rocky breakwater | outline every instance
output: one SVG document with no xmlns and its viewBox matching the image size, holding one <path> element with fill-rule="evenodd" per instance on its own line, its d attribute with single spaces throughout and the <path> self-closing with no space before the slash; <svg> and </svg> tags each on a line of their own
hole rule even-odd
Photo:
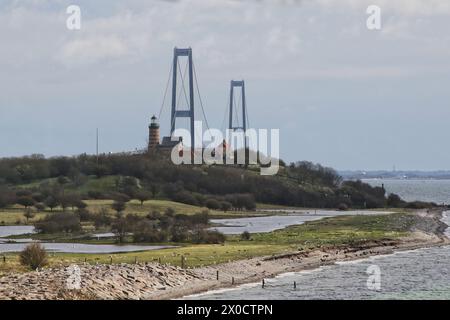
<svg viewBox="0 0 450 320">
<path fill-rule="evenodd" d="M 78 299 L 150 299 L 169 289 L 181 288 L 188 283 L 196 283 L 200 284 L 205 281 L 193 272 L 176 267 L 151 263 L 136 264 L 100 265 L 82 265 L 47 269 L 21 274 L 11 274 L 0 278 L 0 299 L 40 300 L 45 299 L 55 300 Z"/>
</svg>

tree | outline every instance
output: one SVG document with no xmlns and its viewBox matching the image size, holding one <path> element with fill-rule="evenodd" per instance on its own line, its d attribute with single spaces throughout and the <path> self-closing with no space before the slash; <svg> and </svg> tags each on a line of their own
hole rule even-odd
<svg viewBox="0 0 450 320">
<path fill-rule="evenodd" d="M 144 202 L 150 199 L 151 199 L 151 194 L 145 191 L 140 191 L 136 193 L 136 199 L 137 199 L 141 202 L 141 206 L 142 206 Z"/>
<path fill-rule="evenodd" d="M 175 214 L 175 210 L 171 207 L 167 207 L 165 210 L 165 215 L 169 217 L 173 217 Z"/>
<path fill-rule="evenodd" d="M 77 211 L 75 212 L 79 217 L 81 222 L 82 221 L 89 221 L 91 220 L 93 215 L 90 212 L 90 211 L 84 208 L 80 208 L 82 209 L 77 209 Z"/>
<path fill-rule="evenodd" d="M 155 184 L 151 184 L 150 189 L 151 189 L 152 197 L 155 198 L 159 190 L 158 191 L 158 186 Z"/>
<path fill-rule="evenodd" d="M 137 223 L 133 231 L 133 241 L 136 242 L 161 242 L 165 240 L 164 238 L 164 234 L 163 233 L 156 229 L 155 222 L 153 221 L 144 220 Z"/>
<path fill-rule="evenodd" d="M 71 194 L 66 194 L 66 195 L 62 197 L 61 202 L 64 203 L 63 208 L 70 206 L 74 211 L 75 207 L 79 208 L 78 205 L 82 202 L 81 197 L 79 194 L 73 193 L 69 193 Z"/>
<path fill-rule="evenodd" d="M 49 196 L 44 202 L 45 205 L 50 208 L 51 211 L 59 205 L 59 201 L 54 197 L 53 196 Z"/>
<path fill-rule="evenodd" d="M 4 190 L 2 189 L 4 188 L 0 189 L 0 208 L 5 208 L 11 204 L 11 198 L 7 196 L 8 189 Z M 15 202 L 14 200 L 13 204 Z"/>
<path fill-rule="evenodd" d="M 231 210 L 232 206 L 232 204 L 231 203 L 226 201 L 222 201 L 221 203 L 220 201 L 220 206 L 222 211 L 226 212 L 230 210 Z"/>
<path fill-rule="evenodd" d="M 101 208 L 99 212 L 96 214 L 91 215 L 94 222 L 94 225 L 96 229 L 100 229 L 102 227 L 111 225 L 112 221 L 112 217 L 109 214 L 107 209 L 105 208 Z"/>
<path fill-rule="evenodd" d="M 113 193 L 111 197 L 113 200 L 126 203 L 130 201 L 132 199 L 129 196 L 123 193 Z"/>
<path fill-rule="evenodd" d="M 116 235 L 118 243 L 123 243 L 126 236 L 128 232 L 128 227 L 129 227 L 126 219 L 122 217 L 116 219 L 111 228 L 112 232 Z"/>
<path fill-rule="evenodd" d="M 35 203 L 35 202 L 31 197 L 27 196 L 22 196 L 17 199 L 17 204 L 19 204 L 27 208 L 34 205 Z"/>
<path fill-rule="evenodd" d="M 19 259 L 22 265 L 30 267 L 34 270 L 42 267 L 48 264 L 47 253 L 45 249 L 41 244 L 37 243 L 32 243 L 25 248 L 20 254 Z"/>
<path fill-rule="evenodd" d="M 119 214 L 125 210 L 126 206 L 125 202 L 117 200 L 111 205 L 111 206 L 113 210 L 114 210 Z"/>
<path fill-rule="evenodd" d="M 405 205 L 405 202 L 396 194 L 389 194 L 387 201 L 387 205 L 390 207 L 401 207 Z"/>
<path fill-rule="evenodd" d="M 215 199 L 211 198 L 207 200 L 206 201 L 206 207 L 209 209 L 215 210 L 220 209 L 221 205 L 220 202 Z"/>
<path fill-rule="evenodd" d="M 59 212 L 54 214 L 49 214 L 43 219 L 34 223 L 35 229 L 39 232 L 47 234 L 53 233 L 64 232 L 68 233 L 77 232 L 81 230 L 80 218 L 78 215 L 71 212 Z"/>
<path fill-rule="evenodd" d="M 57 180 L 60 185 L 63 186 L 66 184 L 70 183 L 70 179 L 65 176 L 59 176 Z"/>
<path fill-rule="evenodd" d="M 66 209 L 66 208 L 70 206 L 70 200 L 65 196 L 63 196 L 59 198 L 59 203 L 61 206 L 64 212 Z"/>
<path fill-rule="evenodd" d="M 37 211 L 41 212 L 45 210 L 46 207 L 45 204 L 41 203 L 37 203 L 33 206 L 35 207 Z"/>
<path fill-rule="evenodd" d="M 81 200 L 77 200 L 74 204 L 75 207 L 80 210 L 82 209 L 86 209 L 87 208 L 87 204 L 83 201 Z"/>
<path fill-rule="evenodd" d="M 26 219 L 28 225 L 29 219 L 31 219 L 35 217 L 35 214 L 31 208 L 26 208 L 24 211 L 24 216 Z"/>
</svg>

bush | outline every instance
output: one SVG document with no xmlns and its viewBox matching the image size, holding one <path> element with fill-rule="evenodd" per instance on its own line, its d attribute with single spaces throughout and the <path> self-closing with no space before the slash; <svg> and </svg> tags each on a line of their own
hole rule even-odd
<svg viewBox="0 0 450 320">
<path fill-rule="evenodd" d="M 20 254 L 19 258 L 22 265 L 30 267 L 34 270 L 42 267 L 48 264 L 47 253 L 42 245 L 38 243 L 32 243 L 25 248 Z"/>
<path fill-rule="evenodd" d="M 252 240 L 251 239 L 251 235 L 248 231 L 244 231 L 241 235 L 241 240 L 246 241 Z"/>
<path fill-rule="evenodd" d="M 225 235 L 217 231 L 203 230 L 202 230 L 197 233 L 196 234 L 193 240 L 194 243 L 215 244 L 220 244 L 224 243 L 226 239 Z"/>
<path fill-rule="evenodd" d="M 232 209 L 232 205 L 231 203 L 226 201 L 222 201 L 220 204 L 221 208 L 224 212 L 226 212 Z"/>
<path fill-rule="evenodd" d="M 387 206 L 390 207 L 401 207 L 405 205 L 405 202 L 396 194 L 389 194 L 387 201 Z"/>
<path fill-rule="evenodd" d="M 113 210 L 114 210 L 118 213 L 120 213 L 124 211 L 126 207 L 126 206 L 125 202 L 116 200 L 111 206 Z"/>
<path fill-rule="evenodd" d="M 88 192 L 88 196 L 89 198 L 94 200 L 103 199 L 105 198 L 105 196 L 102 192 L 93 190 L 89 191 Z"/>
<path fill-rule="evenodd" d="M 5 208 L 10 204 L 7 198 L 7 197 L 0 193 L 0 208 Z"/>
<path fill-rule="evenodd" d="M 188 231 L 186 227 L 182 225 L 175 225 L 170 229 L 171 239 L 174 242 L 184 242 L 188 239 L 189 235 Z"/>
<path fill-rule="evenodd" d="M 90 212 L 90 211 L 84 208 L 83 208 L 76 210 L 76 213 L 79 217 L 82 222 L 94 220 L 93 217 L 93 216 Z"/>
<path fill-rule="evenodd" d="M 199 204 L 195 196 L 189 192 L 185 191 L 181 191 L 181 192 L 174 194 L 172 198 L 174 201 L 186 204 L 193 205 L 197 206 Z"/>
<path fill-rule="evenodd" d="M 340 203 L 338 206 L 338 210 L 343 211 L 347 211 L 348 209 L 348 208 L 347 204 L 343 203 Z"/>
<path fill-rule="evenodd" d="M 93 214 L 92 217 L 91 217 L 94 223 L 94 225 L 96 229 L 100 229 L 102 227 L 111 225 L 112 221 L 112 219 L 108 212 L 109 211 L 105 208 L 102 208 L 97 214 Z"/>
<path fill-rule="evenodd" d="M 164 234 L 156 229 L 155 226 L 154 222 L 150 221 L 145 221 L 138 222 L 133 231 L 133 241 L 136 242 L 150 242 L 148 243 L 157 242 L 162 242 L 166 240 L 165 238 L 165 234 Z"/>
<path fill-rule="evenodd" d="M 220 202 L 215 199 L 211 199 L 213 198 L 209 199 L 208 199 L 205 204 L 206 204 L 206 207 L 213 210 L 217 210 L 221 208 L 221 206 Z"/>
<path fill-rule="evenodd" d="M 209 211 L 207 210 L 203 210 L 202 212 L 194 214 L 195 215 L 189 216 L 188 217 L 188 218 L 193 225 L 207 225 L 209 222 Z"/>
<path fill-rule="evenodd" d="M 167 207 L 165 211 L 165 215 L 169 217 L 173 217 L 175 214 L 175 210 L 171 207 Z"/>
<path fill-rule="evenodd" d="M 433 207 L 436 207 L 437 205 L 433 203 L 431 203 L 420 201 L 416 201 L 408 203 L 407 204 L 405 207 L 409 209 L 429 209 Z"/>
<path fill-rule="evenodd" d="M 119 243 L 123 243 L 128 232 L 128 231 L 125 218 L 120 218 L 116 220 L 115 220 L 111 227 L 111 231 L 114 233 L 117 238 L 117 240 Z"/>
<path fill-rule="evenodd" d="M 79 216 L 73 213 L 60 212 L 58 213 L 48 215 L 43 219 L 35 223 L 35 227 L 38 232 L 45 233 L 49 233 L 68 232 L 66 233 L 76 232 L 81 230 L 80 220 Z"/>
</svg>

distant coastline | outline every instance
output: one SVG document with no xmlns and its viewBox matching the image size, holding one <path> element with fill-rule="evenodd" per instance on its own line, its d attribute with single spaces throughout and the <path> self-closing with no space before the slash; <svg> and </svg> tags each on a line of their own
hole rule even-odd
<svg viewBox="0 0 450 320">
<path fill-rule="evenodd" d="M 356 171 L 349 170 L 337 171 L 343 178 L 345 180 L 355 180 L 378 179 L 407 180 L 450 180 L 450 171 L 440 170 L 442 171 L 374 171 L 354 170 Z"/>
</svg>

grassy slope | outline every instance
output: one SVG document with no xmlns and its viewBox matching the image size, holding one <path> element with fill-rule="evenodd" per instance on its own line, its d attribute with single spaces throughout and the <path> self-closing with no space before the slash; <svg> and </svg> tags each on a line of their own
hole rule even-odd
<svg viewBox="0 0 450 320">
<path fill-rule="evenodd" d="M 189 205 L 167 200 L 151 200 L 147 201 L 142 205 L 138 200 L 133 200 L 127 203 L 125 214 L 132 214 L 145 215 L 155 210 L 162 213 L 169 207 L 174 209 L 177 213 L 191 215 L 206 209 L 201 207 Z M 22 206 L 16 205 L 6 209 L 0 209 L 0 225 L 7 225 L 26 224 L 26 220 L 23 215 L 24 210 Z M 266 213 L 255 211 L 226 212 L 214 210 L 209 210 L 211 216 L 216 218 L 225 217 L 241 217 L 267 215 Z M 114 212 L 111 208 L 112 200 L 87 200 L 85 201 L 88 205 L 88 209 L 92 212 L 98 212 L 102 207 L 107 209 L 112 215 Z M 29 221 L 30 224 L 40 219 L 50 212 L 50 210 L 46 210 L 45 212 L 36 214 L 38 215 Z M 61 211 L 63 208 L 55 208 L 53 212 Z"/>
<path fill-rule="evenodd" d="M 115 254 L 51 254 L 50 261 L 52 265 L 76 263 L 83 263 L 86 258 L 88 263 L 109 263 L 111 256 L 114 263 L 131 263 L 136 260 L 151 262 L 160 259 L 162 263 L 168 263 L 180 266 L 182 254 L 187 258 L 187 265 L 191 267 L 207 265 L 259 256 L 278 254 L 290 251 L 316 247 L 349 245 L 370 240 L 379 240 L 396 239 L 407 235 L 416 218 L 412 215 L 407 213 L 397 213 L 397 214 L 377 216 L 345 216 L 325 219 L 287 228 L 270 233 L 258 234 L 253 235 L 251 241 L 240 241 L 238 236 L 231 236 L 224 245 L 188 245 L 178 248 L 133 253 Z M 12 270 L 24 270 L 19 264 L 17 254 L 8 254 L 6 264 L 0 263 L 0 273 Z"/>
</svg>

